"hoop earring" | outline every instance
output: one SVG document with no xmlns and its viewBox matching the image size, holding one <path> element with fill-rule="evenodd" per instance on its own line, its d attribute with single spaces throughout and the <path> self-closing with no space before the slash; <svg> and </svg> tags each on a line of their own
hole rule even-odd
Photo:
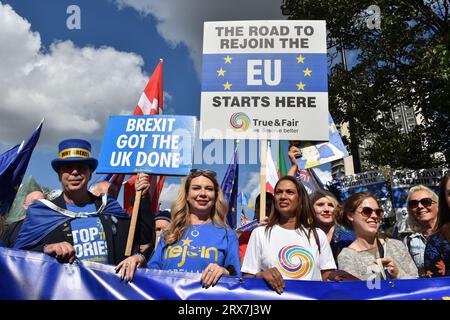
<svg viewBox="0 0 450 320">
<path fill-rule="evenodd" d="M 311 225 L 312 227 L 313 221 L 314 220 L 310 217 L 308 217 L 307 221 L 310 227 Z"/>
</svg>

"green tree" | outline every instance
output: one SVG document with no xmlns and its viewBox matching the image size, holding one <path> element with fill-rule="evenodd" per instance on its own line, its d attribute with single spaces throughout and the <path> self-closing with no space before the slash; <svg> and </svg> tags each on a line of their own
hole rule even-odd
<svg viewBox="0 0 450 320">
<path fill-rule="evenodd" d="M 342 124 L 346 122 L 350 124 L 352 151 L 364 136 L 374 136 L 374 145 L 368 149 L 368 160 L 378 166 L 389 165 L 393 168 L 420 168 L 442 165 L 450 161 L 450 122 L 449 118 L 450 100 L 450 0 L 427 1 L 411 0 L 407 1 L 397 0 L 338 0 L 334 1 L 316 0 L 287 0 L 286 4 L 291 12 L 289 19 L 308 20 L 326 20 L 330 67 L 329 74 L 329 88 L 330 110 L 336 123 Z M 411 106 L 422 119 L 411 134 L 402 134 L 395 128 L 391 112 L 393 108 L 401 105 Z M 340 46 L 357 55 L 352 67 L 347 71 L 340 62 Z M 374 13 L 366 9 L 374 5 L 380 9 L 380 29 L 373 25 Z M 442 153 L 445 157 L 433 157 L 434 153 Z"/>
</svg>

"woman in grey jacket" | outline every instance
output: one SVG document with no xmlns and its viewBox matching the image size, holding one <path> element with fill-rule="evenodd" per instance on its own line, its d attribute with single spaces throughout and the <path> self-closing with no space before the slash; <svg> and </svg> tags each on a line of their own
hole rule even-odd
<svg viewBox="0 0 450 320">
<path fill-rule="evenodd" d="M 343 249 L 338 257 L 338 263 L 339 269 L 345 271 L 362 280 L 385 279 L 409 279 L 418 277 L 418 273 L 417 268 L 408 251 L 402 242 L 394 239 L 390 239 L 379 236 L 379 231 L 380 223 L 384 213 L 375 196 L 368 192 L 360 192 L 352 195 L 344 202 L 344 215 L 343 224 L 347 227 L 355 231 L 356 239 L 349 247 Z"/>
</svg>

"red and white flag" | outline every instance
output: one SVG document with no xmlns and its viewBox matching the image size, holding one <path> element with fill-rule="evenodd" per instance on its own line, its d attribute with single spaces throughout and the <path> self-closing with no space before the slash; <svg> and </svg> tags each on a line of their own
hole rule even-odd
<svg viewBox="0 0 450 320">
<path fill-rule="evenodd" d="M 162 67 L 163 61 L 161 58 L 159 63 L 148 82 L 143 92 L 135 109 L 133 114 L 136 115 L 162 114 L 163 106 L 163 78 Z"/>
<path fill-rule="evenodd" d="M 163 61 L 161 58 L 159 63 L 155 69 L 144 90 L 135 109 L 133 114 L 137 115 L 162 114 L 163 106 L 163 74 L 162 69 Z M 159 207 L 159 199 L 165 180 L 165 176 L 152 175 L 150 181 L 151 186 L 149 192 L 151 196 L 151 210 L 153 214 L 157 214 Z M 134 197 L 134 184 L 136 177 L 135 175 L 127 181 L 124 190 L 124 207 L 128 214 L 132 214 L 133 205 L 130 200 Z"/>
<path fill-rule="evenodd" d="M 277 169 L 273 160 L 270 145 L 270 143 L 267 148 L 267 152 L 266 171 L 266 191 L 270 192 L 270 193 L 274 194 L 274 189 L 277 182 L 279 178 L 278 176 Z"/>
</svg>

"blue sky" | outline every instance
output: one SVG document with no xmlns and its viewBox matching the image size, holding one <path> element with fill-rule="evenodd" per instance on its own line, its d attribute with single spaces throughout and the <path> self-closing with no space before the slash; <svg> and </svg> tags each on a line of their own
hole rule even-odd
<svg viewBox="0 0 450 320">
<path fill-rule="evenodd" d="M 63 139 L 72 138 L 85 138 L 92 142 L 94 157 L 99 154 L 103 132 L 109 115 L 118 114 L 131 114 L 149 77 L 152 73 L 160 58 L 164 59 L 165 114 L 200 116 L 200 110 L 202 34 L 204 21 L 237 20 L 284 20 L 279 8 L 282 1 L 270 0 L 225 1 L 207 0 L 103 0 L 67 1 L 63 0 L 17 1 L 0 1 L 0 6 L 0 103 L 0 153 L 29 137 L 42 118 L 46 118 L 38 145 L 33 154 L 26 176 L 33 175 L 41 185 L 56 189 L 60 187 L 57 177 L 51 168 L 50 163 L 57 153 L 57 143 Z M 239 187 L 253 199 L 259 187 L 258 165 L 241 165 Z M 66 11 L 70 5 L 78 5 L 81 15 L 81 30 L 68 30 L 66 22 L 70 15 Z M 167 179 L 163 199 L 163 207 L 168 207 L 176 192 L 181 178 L 171 177 Z M 208 164 L 203 162 L 195 167 L 206 167 L 217 171 L 221 181 L 227 164 Z M 273 157 L 277 160 L 277 142 L 273 142 Z M 211 151 L 211 141 L 203 141 L 203 147 Z M 229 161 L 224 155 L 221 162 Z M 223 145 L 221 140 L 215 146 Z M 244 147 L 248 157 L 248 147 Z"/>
</svg>

